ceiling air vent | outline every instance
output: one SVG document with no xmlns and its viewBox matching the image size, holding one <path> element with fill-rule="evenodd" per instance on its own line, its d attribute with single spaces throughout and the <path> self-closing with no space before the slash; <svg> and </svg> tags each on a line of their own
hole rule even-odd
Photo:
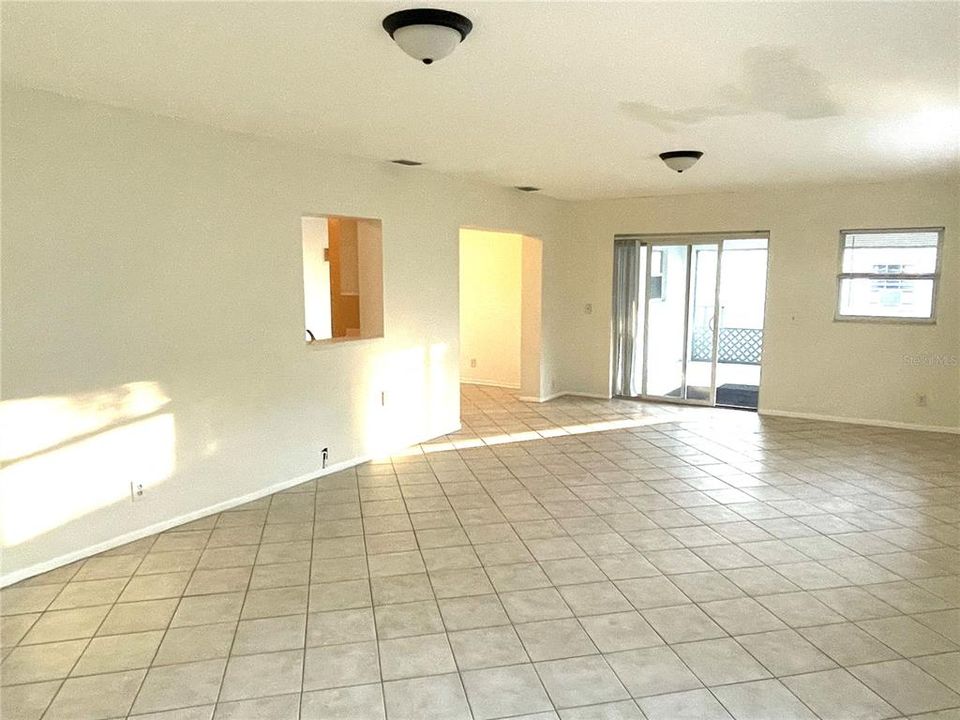
<svg viewBox="0 0 960 720">
<path fill-rule="evenodd" d="M 395 164 L 411 167 L 420 166 L 424 163 L 417 161 L 405 159 L 396 159 L 389 161 Z"/>
<path fill-rule="evenodd" d="M 515 186 L 515 190 L 516 189 L 523 192 L 536 192 L 540 190 L 540 188 L 532 186 Z"/>
</svg>

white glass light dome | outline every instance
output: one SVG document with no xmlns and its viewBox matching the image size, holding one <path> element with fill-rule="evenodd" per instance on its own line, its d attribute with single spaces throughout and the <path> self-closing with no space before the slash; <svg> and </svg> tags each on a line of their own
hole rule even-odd
<svg viewBox="0 0 960 720">
<path fill-rule="evenodd" d="M 659 155 L 660 159 L 671 169 L 679 173 L 686 171 L 696 164 L 703 154 L 701 151 L 686 150 L 664 152 Z"/>
<path fill-rule="evenodd" d="M 460 43 L 462 38 L 459 32 L 453 28 L 437 25 L 420 24 L 403 27 L 395 31 L 393 35 L 394 40 L 406 54 L 426 64 L 442 59 L 452 53 Z"/>
<path fill-rule="evenodd" d="M 447 56 L 465 39 L 472 29 L 472 22 L 467 18 L 457 13 L 444 10 L 424 8 L 398 11 L 387 16 L 382 23 L 384 29 L 406 54 L 428 65 Z"/>
</svg>

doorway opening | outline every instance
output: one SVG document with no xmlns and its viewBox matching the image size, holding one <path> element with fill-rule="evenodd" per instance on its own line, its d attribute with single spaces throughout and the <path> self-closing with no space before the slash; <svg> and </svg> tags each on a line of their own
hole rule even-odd
<svg viewBox="0 0 960 720">
<path fill-rule="evenodd" d="M 541 312 L 542 244 L 539 239 L 517 234 L 461 227 L 459 240 L 460 314 L 460 376 L 463 383 L 503 387 L 518 391 L 521 400 L 541 400 Z"/>
<path fill-rule="evenodd" d="M 765 232 L 726 235 L 662 236 L 618 236 L 615 241 L 613 395 L 756 410 L 759 404 L 766 285 L 768 236 Z"/>
</svg>

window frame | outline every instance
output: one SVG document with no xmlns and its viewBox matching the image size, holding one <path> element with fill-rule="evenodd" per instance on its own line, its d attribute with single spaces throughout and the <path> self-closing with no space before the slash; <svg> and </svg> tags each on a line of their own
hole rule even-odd
<svg viewBox="0 0 960 720">
<path fill-rule="evenodd" d="M 841 229 L 839 235 L 838 270 L 836 284 L 835 322 L 855 322 L 897 324 L 936 324 L 937 298 L 942 262 L 942 252 L 945 228 L 941 225 L 931 227 L 877 228 Z M 935 269 L 932 273 L 883 273 L 843 272 L 843 263 L 847 235 L 880 234 L 893 233 L 937 233 Z M 852 279 L 889 280 L 932 280 L 930 317 L 909 317 L 886 315 L 859 315 L 845 314 L 841 313 L 843 281 Z"/>
</svg>

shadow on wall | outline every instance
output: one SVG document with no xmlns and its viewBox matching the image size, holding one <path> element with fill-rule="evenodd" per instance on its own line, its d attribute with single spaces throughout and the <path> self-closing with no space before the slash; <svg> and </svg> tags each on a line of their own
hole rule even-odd
<svg viewBox="0 0 960 720">
<path fill-rule="evenodd" d="M 109 390 L 66 396 L 44 396 L 0 401 L 0 540 L 3 548 L 14 547 L 108 506 L 130 500 L 132 485 L 153 486 L 168 480 L 175 471 L 176 436 L 174 416 L 169 410 L 170 400 L 158 383 L 146 381 L 125 384 Z"/>
</svg>

